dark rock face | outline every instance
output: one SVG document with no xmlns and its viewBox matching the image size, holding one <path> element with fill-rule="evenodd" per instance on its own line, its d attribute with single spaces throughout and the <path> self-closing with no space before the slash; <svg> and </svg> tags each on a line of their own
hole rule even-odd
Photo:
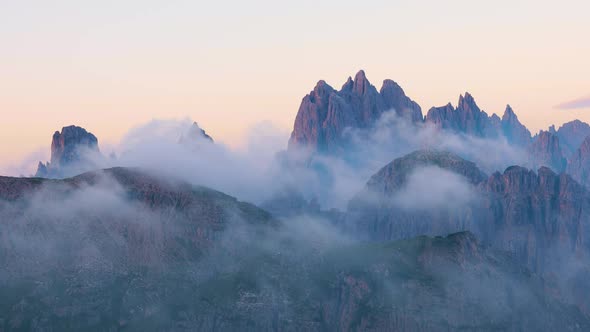
<svg viewBox="0 0 590 332">
<path fill-rule="evenodd" d="M 531 141 L 531 134 L 529 130 L 523 125 L 519 121 L 517 116 L 509 105 L 507 105 L 506 109 L 501 121 L 502 125 L 502 129 L 505 136 L 510 143 L 516 144 L 520 146 L 527 146 Z"/>
<path fill-rule="evenodd" d="M 586 137 L 590 136 L 590 126 L 586 123 L 579 120 L 575 120 L 570 122 L 563 124 L 555 133 L 558 137 L 565 157 L 569 159 L 576 151 L 580 146 Z"/>
<path fill-rule="evenodd" d="M 587 136 L 580 146 L 571 157 L 568 162 L 567 169 L 567 173 L 571 175 L 574 179 L 587 187 L 590 187 L 590 136 Z"/>
<path fill-rule="evenodd" d="M 295 120 L 294 129 L 289 142 L 289 149 L 306 148 L 315 151 L 332 153 L 347 144 L 342 132 L 347 128 L 366 128 L 375 123 L 384 112 L 394 109 L 398 115 L 415 122 L 421 122 L 423 118 L 420 106 L 405 95 L 401 87 L 391 80 L 385 80 L 380 92 L 368 81 L 364 72 L 360 71 L 353 79 L 349 78 L 340 91 L 336 91 L 324 81 L 319 81 L 313 91 L 303 99 Z"/>
<path fill-rule="evenodd" d="M 529 163 L 534 167 L 540 167 L 545 166 L 550 168 L 557 172 L 561 172 L 565 170 L 567 162 L 563 155 L 558 136 L 547 131 L 542 131 L 533 138 L 533 142 L 527 148 L 527 152 L 529 156 Z"/>
<path fill-rule="evenodd" d="M 88 163 L 87 159 L 89 154 L 99 154 L 98 141 L 94 135 L 83 128 L 75 126 L 62 127 L 62 132 L 56 131 L 52 137 L 51 152 L 51 161 L 45 164 L 40 162 L 38 168 L 36 175 L 38 177 L 60 177 L 72 175 L 70 171 L 78 172 L 79 173 L 87 169 Z"/>
<path fill-rule="evenodd" d="M 213 138 L 206 133 L 195 121 L 193 123 L 187 132 L 182 134 L 179 140 L 179 143 L 184 144 L 192 144 L 196 142 L 204 141 L 212 143 L 214 142 Z"/>
</svg>

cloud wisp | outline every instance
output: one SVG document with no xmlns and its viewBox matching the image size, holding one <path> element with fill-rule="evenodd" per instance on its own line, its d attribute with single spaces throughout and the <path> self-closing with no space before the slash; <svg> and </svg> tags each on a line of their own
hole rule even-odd
<svg viewBox="0 0 590 332">
<path fill-rule="evenodd" d="M 586 96 L 586 97 L 579 98 L 574 100 L 568 101 L 555 106 L 556 109 L 565 110 L 587 109 L 590 109 L 590 96 Z"/>
</svg>

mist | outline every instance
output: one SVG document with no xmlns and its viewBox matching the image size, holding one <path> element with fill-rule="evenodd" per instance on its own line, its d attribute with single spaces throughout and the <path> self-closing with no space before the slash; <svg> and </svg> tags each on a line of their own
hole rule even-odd
<svg viewBox="0 0 590 332">
<path fill-rule="evenodd" d="M 405 210 L 439 210 L 443 209 L 454 210 L 464 208 L 473 202 L 478 194 L 474 187 L 463 177 L 452 172 L 444 170 L 438 167 L 423 167 L 415 170 L 409 175 L 406 183 L 403 188 L 394 194 L 392 198 L 393 204 Z"/>
</svg>

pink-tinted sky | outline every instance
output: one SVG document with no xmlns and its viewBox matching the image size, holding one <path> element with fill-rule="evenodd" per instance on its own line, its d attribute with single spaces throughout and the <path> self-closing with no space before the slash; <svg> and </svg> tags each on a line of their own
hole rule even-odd
<svg viewBox="0 0 590 332">
<path fill-rule="evenodd" d="M 590 122 L 590 103 L 578 103 L 579 107 L 555 107 L 572 101 L 587 100 L 590 93 L 590 2 L 586 0 L 545 1 L 522 0 L 474 1 L 460 0 L 438 1 L 299 1 L 287 3 L 276 1 L 130 1 L 22 1 L 0 2 L 0 157 L 3 164 L 15 162 L 39 148 L 47 151 L 53 131 L 69 124 L 81 125 L 96 134 L 102 142 L 116 142 L 130 128 L 155 118 L 193 118 L 218 140 L 237 146 L 247 129 L 262 121 L 269 121 L 289 132 L 301 99 L 321 78 L 338 87 L 361 67 L 376 86 L 385 78 L 395 79 L 424 109 L 456 101 L 459 94 L 469 90 L 484 111 L 502 113 L 506 103 L 511 104 L 523 122 L 534 131 L 577 118 Z"/>
</svg>

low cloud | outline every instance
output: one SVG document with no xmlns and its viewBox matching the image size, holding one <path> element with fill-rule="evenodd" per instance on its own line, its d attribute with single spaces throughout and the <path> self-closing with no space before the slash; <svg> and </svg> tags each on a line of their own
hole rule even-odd
<svg viewBox="0 0 590 332">
<path fill-rule="evenodd" d="M 451 209 L 459 208 L 472 202 L 476 194 L 471 184 L 462 176 L 438 167 L 433 166 L 429 167 L 419 168 L 409 175 L 406 183 L 402 189 L 393 196 L 393 202 L 401 208 L 410 210 Z"/>
<path fill-rule="evenodd" d="M 354 195 L 362 190 L 369 178 L 381 168 L 395 159 L 413 151 L 425 148 L 450 151 L 468 160 L 475 161 L 483 171 L 489 174 L 496 170 L 501 171 L 509 166 L 526 163 L 524 150 L 509 145 L 505 138 L 489 139 L 477 138 L 441 130 L 428 124 L 413 124 L 392 111 L 384 113 L 372 128 L 346 130 L 345 134 L 351 145 L 340 155 L 315 155 L 303 150 L 301 154 L 284 151 L 290 134 L 265 121 L 251 128 L 239 148 L 228 147 L 218 140 L 213 144 L 206 140 L 190 146 L 179 144 L 180 136 L 188 131 L 193 122 L 189 119 L 177 120 L 154 120 L 144 125 L 134 128 L 118 143 L 102 151 L 110 155 L 102 158 L 89 158 L 95 166 L 84 170 L 119 166 L 144 168 L 164 176 L 212 188 L 252 203 L 261 204 L 286 188 L 297 191 L 308 201 L 315 198 L 323 209 L 337 208 L 343 210 Z M 7 174 L 23 175 L 14 170 Z M 215 139 L 217 133 L 208 133 Z M 36 160 L 29 163 L 36 166 Z M 116 158 L 110 156 L 112 150 Z"/>
</svg>

